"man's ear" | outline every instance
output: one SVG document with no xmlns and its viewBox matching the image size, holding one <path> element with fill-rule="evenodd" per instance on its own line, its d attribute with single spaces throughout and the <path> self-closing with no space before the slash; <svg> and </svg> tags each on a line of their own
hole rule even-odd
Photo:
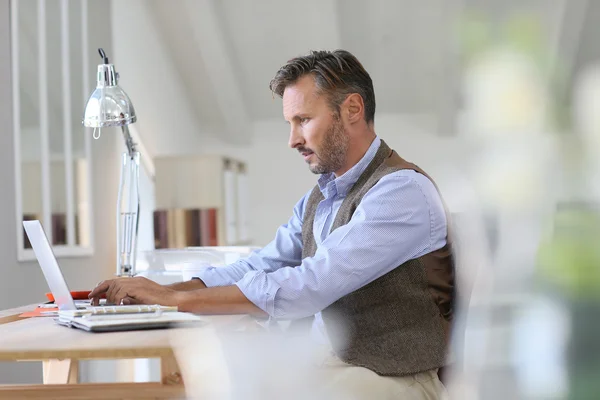
<svg viewBox="0 0 600 400">
<path fill-rule="evenodd" d="M 353 124 L 360 121 L 364 119 L 364 102 L 361 96 L 357 93 L 353 93 L 348 95 L 342 104 L 341 110 L 342 114 L 342 118 L 346 120 L 349 124 Z"/>
</svg>

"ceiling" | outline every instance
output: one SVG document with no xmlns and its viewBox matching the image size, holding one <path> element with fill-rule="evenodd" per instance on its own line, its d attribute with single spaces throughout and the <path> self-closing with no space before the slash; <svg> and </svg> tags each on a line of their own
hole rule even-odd
<svg viewBox="0 0 600 400">
<path fill-rule="evenodd" d="M 596 56 L 597 21 L 600 17 L 600 4 L 595 2 L 556 0 L 313 0 L 294 1 L 290 0 L 145 0 L 145 5 L 187 91 L 188 99 L 192 103 L 203 126 L 230 133 L 228 140 L 233 143 L 249 136 L 246 131 L 250 122 L 281 117 L 281 105 L 268 90 L 268 84 L 279 67 L 292 57 L 306 53 L 312 49 L 346 49 L 355 54 L 373 77 L 377 101 L 377 113 L 386 113 L 434 116 L 438 121 L 439 133 L 449 133 L 460 104 L 459 88 L 460 68 L 456 35 L 459 16 L 467 10 L 484 12 L 492 22 L 520 12 L 530 12 L 539 19 L 549 46 L 555 49 L 575 69 L 591 57 L 582 55 L 582 51 Z M 22 9 L 31 6 L 32 12 L 21 15 L 23 26 L 30 27 L 30 37 L 21 35 L 23 66 L 31 66 L 21 74 L 24 82 L 22 107 L 25 114 L 35 116 L 37 92 L 36 50 L 36 0 L 19 0 Z M 48 47 L 49 59 L 56 72 L 49 71 L 50 78 L 60 82 L 60 49 Z M 59 34 L 59 28 L 52 28 L 51 18 L 58 20 L 58 0 L 47 0 L 49 36 Z M 83 96 L 81 87 L 76 86 L 71 89 L 77 102 Z M 74 63 L 71 69 L 75 81 L 80 79 L 78 66 Z M 80 48 L 80 44 L 74 36 L 73 49 Z M 582 32 L 590 40 L 580 40 Z M 49 96 L 61 96 L 59 91 Z"/>
<path fill-rule="evenodd" d="M 560 51 L 561 46 L 568 51 L 561 54 L 571 62 L 576 62 L 580 27 L 586 9 L 594 6 L 585 2 L 567 2 L 563 0 L 368 0 L 307 0 L 301 1 L 269 0 L 252 1 L 234 0 L 149 0 L 147 4 L 175 62 L 203 123 L 217 127 L 228 124 L 233 131 L 243 130 L 246 122 L 281 117 L 281 107 L 269 91 L 268 84 L 279 67 L 292 57 L 306 53 L 312 49 L 346 49 L 355 54 L 373 77 L 377 101 L 377 113 L 429 115 L 437 119 L 439 133 L 450 132 L 460 106 L 460 66 L 457 37 L 458 25 L 464 12 L 482 12 L 492 25 L 518 14 L 533 15 L 538 20 L 551 51 Z"/>
<path fill-rule="evenodd" d="M 241 97 L 242 101 L 235 113 L 242 113 L 252 120 L 281 117 L 281 105 L 274 100 L 267 86 L 279 67 L 289 59 L 313 49 L 330 49 L 343 48 L 352 52 L 360 59 L 372 76 L 376 90 L 378 111 L 386 113 L 428 113 L 438 108 L 445 89 L 444 82 L 453 59 L 448 54 L 447 38 L 452 29 L 448 15 L 453 12 L 454 2 L 446 0 L 430 0 L 419 2 L 388 0 L 305 0 L 301 2 L 274 0 L 248 1 L 221 1 L 151 0 L 149 4 L 153 12 L 157 27 L 162 33 L 183 77 L 191 91 L 201 95 L 193 95 L 199 113 L 205 121 L 224 117 L 213 100 L 219 96 Z M 212 46 L 219 46 L 217 56 Z M 219 82 L 218 86 L 210 83 Z"/>
</svg>

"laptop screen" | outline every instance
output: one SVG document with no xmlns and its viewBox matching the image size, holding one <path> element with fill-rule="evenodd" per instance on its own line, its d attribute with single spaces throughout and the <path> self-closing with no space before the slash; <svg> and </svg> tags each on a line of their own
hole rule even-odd
<svg viewBox="0 0 600 400">
<path fill-rule="evenodd" d="M 36 220 L 32 221 L 23 221 L 23 225 L 36 257 L 51 291 L 55 299 L 55 303 L 60 310 L 75 310 L 77 309 L 61 271 L 46 235 L 40 222 Z"/>
</svg>

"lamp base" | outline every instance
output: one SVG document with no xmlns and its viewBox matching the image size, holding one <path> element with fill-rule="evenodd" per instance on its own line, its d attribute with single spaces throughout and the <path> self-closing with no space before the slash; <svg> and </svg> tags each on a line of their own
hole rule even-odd
<svg viewBox="0 0 600 400">
<path fill-rule="evenodd" d="M 129 265 L 122 265 L 121 264 L 119 273 L 116 275 L 119 277 L 130 277 L 134 276 L 134 270 L 133 266 Z"/>
</svg>

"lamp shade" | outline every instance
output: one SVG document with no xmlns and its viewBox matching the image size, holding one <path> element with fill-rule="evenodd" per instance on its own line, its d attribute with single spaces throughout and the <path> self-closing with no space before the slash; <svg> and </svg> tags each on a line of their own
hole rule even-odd
<svg viewBox="0 0 600 400">
<path fill-rule="evenodd" d="M 97 128 L 128 125 L 134 123 L 137 119 L 134 108 L 127 94 L 121 89 L 117 82 L 117 75 L 115 72 L 113 64 L 98 64 L 97 87 L 87 101 L 82 122 L 84 126 L 88 127 Z"/>
</svg>

